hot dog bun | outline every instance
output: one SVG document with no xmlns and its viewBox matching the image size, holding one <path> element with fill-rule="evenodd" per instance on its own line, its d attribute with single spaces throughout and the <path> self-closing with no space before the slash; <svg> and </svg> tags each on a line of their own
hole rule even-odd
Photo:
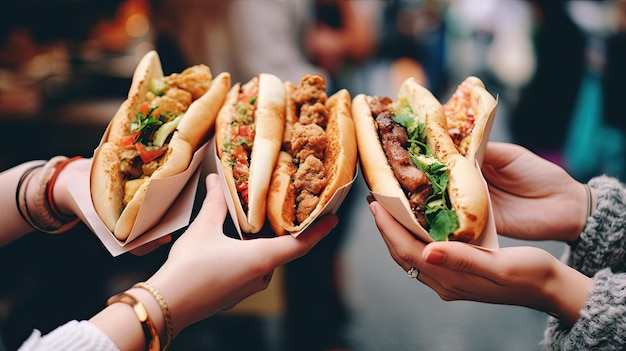
<svg viewBox="0 0 626 351">
<path fill-rule="evenodd" d="M 450 98 L 443 106 L 448 131 L 459 153 L 473 162 L 476 158 L 489 121 L 490 113 L 494 108 L 496 104 L 496 99 L 487 91 L 483 82 L 478 78 L 474 76 L 469 76 L 458 85 L 454 93 Z M 478 163 L 482 163 L 481 159 Z"/>
<path fill-rule="evenodd" d="M 473 242 L 481 235 L 488 218 L 488 197 L 480 172 L 473 163 L 459 153 L 447 132 L 446 121 L 442 106 L 433 94 L 410 77 L 402 84 L 396 99 L 372 97 L 360 94 L 355 97 L 352 104 L 352 114 L 355 125 L 361 167 L 365 179 L 372 193 L 399 198 L 407 209 L 415 214 L 417 222 L 437 241 L 450 240 Z M 415 139 L 421 130 L 425 131 L 421 135 L 427 148 L 415 146 L 408 152 L 407 135 Z M 442 210 L 431 214 L 425 211 L 427 207 L 431 212 L 436 208 Z M 439 185 L 443 188 L 441 194 L 436 193 Z M 380 137 L 385 138 L 385 148 Z"/>
<path fill-rule="evenodd" d="M 280 235 L 299 232 L 316 218 L 338 189 L 351 182 L 355 174 L 357 154 L 354 125 L 351 115 L 351 96 L 345 88 L 327 97 L 325 80 L 319 75 L 310 74 L 303 77 L 297 86 L 290 82 L 285 82 L 287 94 L 287 107 L 285 131 L 283 135 L 283 146 L 273 175 L 267 200 L 267 218 L 274 233 Z"/>
<path fill-rule="evenodd" d="M 158 54 L 154 51 L 149 51 L 141 60 L 135 70 L 127 98 L 122 104 L 112 119 L 99 146 L 94 153 L 90 177 L 91 196 L 95 210 L 109 230 L 120 240 L 126 240 L 131 231 L 151 180 L 172 176 L 183 172 L 190 164 L 193 154 L 207 138 L 214 125 L 216 116 L 230 86 L 230 74 L 221 72 L 214 80 L 209 68 L 203 65 L 193 66 L 179 74 L 164 76 Z M 148 115 L 160 126 L 180 115 L 175 124 L 169 124 L 169 133 L 158 132 L 158 126 L 154 128 L 153 133 L 144 140 L 137 140 L 130 144 L 124 144 L 140 119 L 139 114 L 147 121 L 145 111 L 147 105 L 150 109 Z M 153 160 L 142 163 L 132 145 L 157 143 L 153 136 L 160 133 L 161 155 Z M 127 172 L 128 162 L 134 162 L 135 174 L 131 176 Z M 154 214 L 158 217 L 164 214 Z"/>
<path fill-rule="evenodd" d="M 266 200 L 271 176 L 279 154 L 284 126 L 285 112 L 285 91 L 282 80 L 271 74 L 262 73 L 243 85 L 237 83 L 230 90 L 223 106 L 218 115 L 216 123 L 216 147 L 229 192 L 234 202 L 238 223 L 242 232 L 253 234 L 259 232 L 265 223 L 266 213 Z M 248 113 L 247 118 L 243 118 L 242 113 Z M 244 134 L 241 126 L 247 126 Z M 254 100 L 251 104 L 250 99 Z"/>
</svg>

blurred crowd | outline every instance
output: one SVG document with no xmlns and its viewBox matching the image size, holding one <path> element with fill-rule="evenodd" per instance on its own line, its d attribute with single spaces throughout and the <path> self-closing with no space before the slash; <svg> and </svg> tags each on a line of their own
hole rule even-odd
<svg viewBox="0 0 626 351">
<path fill-rule="evenodd" d="M 0 32 L 0 143 L 0 167 L 4 169 L 28 159 L 49 157 L 58 154 L 77 154 L 89 157 L 108 122 L 126 94 L 135 65 L 146 50 L 157 49 L 166 75 L 197 63 L 209 64 L 213 73 L 230 72 L 234 82 L 244 82 L 262 71 L 296 83 L 306 73 L 319 73 L 327 79 L 329 93 L 346 87 L 353 96 L 359 93 L 393 96 L 403 79 L 415 76 L 443 102 L 467 75 L 477 75 L 498 100 L 498 111 L 491 139 L 516 142 L 564 166 L 582 181 L 602 172 L 626 180 L 626 119 L 620 101 L 626 70 L 620 63 L 626 58 L 626 0 L 565 1 L 557 0 L 146 0 L 1 1 Z M 20 260 L 21 244 L 0 250 L 0 328 L 7 347 L 16 346 L 35 326 L 45 332 L 65 320 L 98 310 L 113 285 L 125 284 L 128 275 L 144 275 L 163 260 L 164 249 L 146 257 L 110 258 L 81 227 L 63 239 L 34 237 L 41 249 L 39 262 Z M 277 333 L 281 350 L 350 350 L 350 342 L 344 337 L 351 318 L 341 288 L 341 245 L 351 230 L 340 226 L 308 255 L 285 266 L 282 293 L 284 304 Z M 264 350 L 271 342 L 251 335 L 263 329 L 258 319 L 226 315 L 199 326 L 177 340 L 179 349 L 207 348 L 225 350 Z M 75 283 L 76 262 L 89 262 L 79 268 L 90 273 L 90 280 Z M 341 210 L 348 216 L 357 196 L 360 202 L 365 195 L 352 192 Z M 248 338 L 233 338 L 243 327 Z M 10 268 L 5 262 L 23 262 Z M 83 250 L 71 250 L 81 244 Z"/>
</svg>

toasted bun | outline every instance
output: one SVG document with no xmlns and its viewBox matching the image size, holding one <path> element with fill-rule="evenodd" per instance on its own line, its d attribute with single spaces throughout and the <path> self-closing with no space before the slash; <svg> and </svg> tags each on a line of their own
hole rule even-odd
<svg viewBox="0 0 626 351">
<path fill-rule="evenodd" d="M 497 103 L 495 99 L 487 90 L 483 82 L 478 78 L 474 76 L 469 76 L 463 81 L 459 85 L 455 94 L 464 94 L 466 91 L 469 95 L 469 102 L 474 115 L 474 126 L 466 137 L 462 143 L 467 145 L 467 151 L 463 150 L 458 150 L 473 163 L 476 158 L 492 111 Z M 454 94 L 443 106 L 445 110 L 454 110 L 459 108 L 456 103 Z M 452 123 L 449 119 L 446 123 L 449 127 Z M 451 115 L 456 115 L 456 113 L 451 113 Z"/>
<path fill-rule="evenodd" d="M 214 125 L 216 115 L 223 102 L 230 85 L 230 74 L 222 73 L 214 79 L 210 76 L 205 78 L 209 80 L 210 89 L 191 103 L 168 144 L 168 148 L 159 167 L 145 181 L 135 193 L 130 201 L 124 206 L 124 188 L 125 178 L 120 169 L 120 154 L 122 150 L 119 144 L 120 139 L 128 134 L 129 129 L 139 105 L 144 102 L 152 79 L 157 78 L 164 79 L 159 58 L 155 51 L 151 51 L 142 58 L 135 71 L 127 99 L 122 104 L 110 123 L 100 146 L 94 153 L 91 174 L 91 189 L 94 208 L 105 224 L 119 240 L 126 240 L 129 236 L 151 180 L 173 176 L 186 170 L 194 153 L 207 138 Z"/>
<path fill-rule="evenodd" d="M 449 239 L 470 242 L 475 241 L 480 235 L 486 223 L 488 212 L 488 201 L 487 196 L 480 172 L 472 162 L 460 155 L 447 132 L 445 117 L 440 102 L 433 96 L 431 92 L 419 84 L 416 80 L 409 78 L 403 84 L 398 93 L 397 99 L 406 101 L 412 109 L 416 117 L 425 123 L 428 137 L 428 146 L 435 155 L 438 161 L 446 165 L 449 173 L 448 193 L 451 204 L 459 218 L 459 228 L 449 235 Z M 353 117 L 355 122 L 360 162 L 365 179 L 372 192 L 383 195 L 399 198 L 410 212 L 410 204 L 389 163 L 379 139 L 375 120 L 373 120 L 368 97 L 362 94 L 355 97 L 353 104 Z"/>
<path fill-rule="evenodd" d="M 474 163 L 459 154 L 449 158 L 446 164 L 449 171 L 449 178 L 448 191 L 452 205 L 456 211 L 459 221 L 459 228 L 451 235 L 450 239 L 468 242 L 473 242 L 480 236 L 487 222 L 488 214 L 488 195 L 485 190 L 485 186 L 479 172 Z"/>
<path fill-rule="evenodd" d="M 354 121 L 360 166 L 364 178 L 369 187 L 372 192 L 386 196 L 399 198 L 404 203 L 406 208 L 410 208 L 409 202 L 396 178 L 388 161 L 381 143 L 380 144 L 375 120 L 372 116 L 369 104 L 370 97 L 363 94 L 359 94 L 352 100 L 352 116 Z"/>
<path fill-rule="evenodd" d="M 239 226 L 242 232 L 253 234 L 259 232 L 264 225 L 266 212 L 266 199 L 272 173 L 277 160 L 281 145 L 285 114 L 285 93 L 283 82 L 273 74 L 260 73 L 257 106 L 255 113 L 255 135 L 249 162 L 250 162 L 248 184 L 248 212 L 244 211 L 236 187 L 228 149 L 224 146 L 230 141 L 231 133 L 231 123 L 236 112 L 234 106 L 238 96 L 241 85 L 236 83 L 231 89 L 223 106 L 218 115 L 216 123 L 216 146 L 229 192 L 233 200 Z"/>
<path fill-rule="evenodd" d="M 119 156 L 121 149 L 116 143 L 110 142 L 105 142 L 99 148 L 92 161 L 90 190 L 93 203 L 95 209 L 100 218 L 109 230 L 113 231 L 123 209 L 124 185 L 124 179 L 120 171 Z"/>
<path fill-rule="evenodd" d="M 346 89 L 342 89 L 327 99 L 325 105 L 328 112 L 328 118 L 325 131 L 328 141 L 322 162 L 327 183 L 318 196 L 319 200 L 305 219 L 296 220 L 296 200 L 295 187 L 291 176 L 296 173 L 297 167 L 294 163 L 294 157 L 288 151 L 281 151 L 277 165 L 273 173 L 271 185 L 267 200 L 267 217 L 273 231 L 278 235 L 299 232 L 316 219 L 337 190 L 352 181 L 356 169 L 357 149 L 354 126 L 351 114 L 351 98 L 349 93 Z M 288 96 L 286 124 L 284 136 L 284 143 L 290 143 L 294 126 L 298 119 L 293 94 L 298 87 L 286 81 Z M 320 84 L 321 76 L 307 75 L 302 80 Z"/>
</svg>

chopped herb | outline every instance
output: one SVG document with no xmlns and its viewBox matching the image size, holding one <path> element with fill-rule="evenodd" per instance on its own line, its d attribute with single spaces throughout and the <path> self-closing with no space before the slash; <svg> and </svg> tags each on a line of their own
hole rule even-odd
<svg viewBox="0 0 626 351">
<path fill-rule="evenodd" d="M 427 140 L 425 123 L 414 117 L 414 113 L 410 107 L 406 102 L 400 102 L 394 115 L 393 120 L 407 129 L 410 146 L 408 151 L 414 164 L 427 175 L 434 191 L 426 201 L 426 219 L 429 225 L 429 235 L 436 241 L 447 241 L 449 234 L 459 228 L 458 217 L 454 209 L 450 208 L 447 187 L 449 180 L 449 174 L 445 165 L 435 160 L 432 153 L 427 144 Z"/>
<path fill-rule="evenodd" d="M 137 130 L 141 132 L 137 140 L 145 145 L 150 146 L 155 131 L 165 122 L 166 116 L 161 115 L 157 117 L 151 115 L 153 111 L 158 108 L 158 106 L 154 106 L 149 108 L 147 115 L 140 111 L 136 115 L 131 124 L 130 129 L 131 133 Z"/>
</svg>

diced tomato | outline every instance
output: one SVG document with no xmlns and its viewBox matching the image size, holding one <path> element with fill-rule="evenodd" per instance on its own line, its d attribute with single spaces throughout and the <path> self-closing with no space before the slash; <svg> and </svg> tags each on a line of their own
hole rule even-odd
<svg viewBox="0 0 626 351">
<path fill-rule="evenodd" d="M 120 146 L 125 149 L 132 149 L 135 147 L 132 135 L 127 135 L 129 136 L 122 137 L 120 140 Z"/>
<path fill-rule="evenodd" d="M 239 195 L 240 200 L 241 204 L 246 211 L 247 211 L 249 194 L 248 181 L 240 181 L 240 182 L 236 184 L 236 189 Z"/>
<path fill-rule="evenodd" d="M 134 145 L 137 141 L 140 135 L 140 131 L 136 130 L 137 131 L 133 131 L 130 135 L 120 138 L 120 146 L 125 149 L 134 149 L 136 145 Z"/>
<path fill-rule="evenodd" d="M 147 116 L 149 112 L 149 105 L 146 101 L 139 106 L 139 111 L 145 116 Z"/>
<path fill-rule="evenodd" d="M 247 160 L 248 155 L 242 146 L 237 146 L 232 149 L 232 151 L 233 159 L 238 160 L 243 160 L 241 159 Z"/>
<path fill-rule="evenodd" d="M 241 136 L 253 136 L 254 132 L 254 125 L 240 125 L 238 129 L 238 135 Z"/>
<path fill-rule="evenodd" d="M 159 147 L 147 147 L 141 143 L 137 143 L 136 146 L 138 153 L 144 164 L 152 161 L 164 154 L 167 150 L 167 146 Z"/>
</svg>

